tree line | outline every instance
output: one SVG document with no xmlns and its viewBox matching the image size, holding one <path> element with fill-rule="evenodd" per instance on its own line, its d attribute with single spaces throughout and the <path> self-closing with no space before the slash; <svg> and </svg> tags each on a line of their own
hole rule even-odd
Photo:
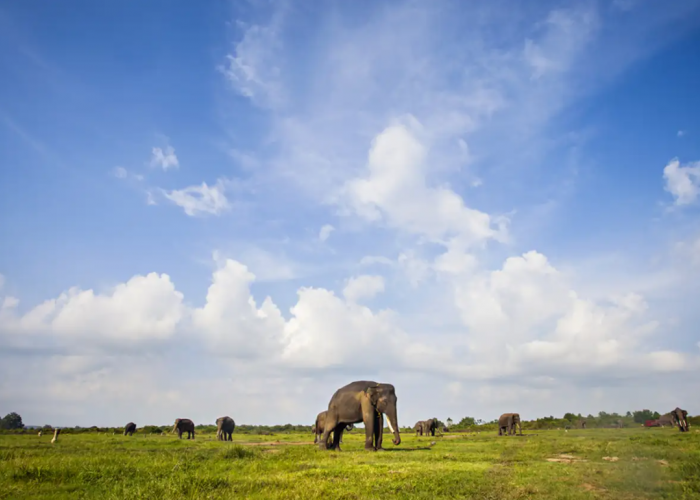
<svg viewBox="0 0 700 500">
<path fill-rule="evenodd" d="M 522 426 L 524 430 L 568 428 L 575 428 L 581 420 L 586 420 L 586 428 L 603 428 L 617 426 L 619 422 L 624 427 L 636 427 L 648 420 L 657 419 L 661 416 L 658 412 L 644 409 L 635 411 L 628 411 L 624 416 L 617 413 L 598 412 L 598 416 L 566 413 L 560 418 L 550 416 L 528 421 L 522 420 Z M 296 425 L 290 424 L 266 426 L 262 425 L 244 425 L 236 426 L 236 433 L 259 435 L 266 435 L 290 433 L 311 433 L 312 425 Z M 450 431 L 477 432 L 482 431 L 497 430 L 497 419 L 486 421 L 467 416 L 462 418 L 456 424 L 450 417 L 444 422 L 438 421 L 440 431 L 446 426 Z M 23 423 L 21 416 L 15 412 L 11 412 L 0 420 L 0 432 L 24 433 L 29 430 Z M 97 426 L 85 427 L 61 427 L 61 434 L 74 434 L 95 432 L 100 433 L 123 433 L 124 427 L 101 427 Z M 146 434 L 156 434 L 167 433 L 171 431 L 173 425 L 147 425 L 139 428 L 140 432 Z M 216 433 L 216 425 L 212 424 L 196 426 L 197 433 Z M 688 417 L 688 422 L 692 425 L 700 425 L 700 416 Z M 410 432 L 414 429 L 409 427 L 402 427 L 401 432 Z M 45 425 L 40 429 L 53 431 L 53 426 Z"/>
</svg>

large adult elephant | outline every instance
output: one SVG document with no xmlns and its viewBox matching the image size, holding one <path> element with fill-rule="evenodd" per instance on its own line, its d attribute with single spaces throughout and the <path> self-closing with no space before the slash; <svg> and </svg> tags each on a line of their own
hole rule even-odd
<svg viewBox="0 0 700 500">
<path fill-rule="evenodd" d="M 516 426 L 518 427 L 520 435 L 522 435 L 522 429 L 520 417 L 519 413 L 503 413 L 499 418 L 498 423 L 499 427 L 499 431 L 498 436 L 503 435 L 505 429 L 507 435 L 512 435 L 516 434 Z"/>
<path fill-rule="evenodd" d="M 435 436 L 435 433 L 438 426 L 438 422 L 437 418 L 432 418 L 425 421 L 424 422 L 424 429 L 423 433 L 426 435 L 431 434 L 429 435 Z"/>
<path fill-rule="evenodd" d="M 232 441 L 232 434 L 235 428 L 235 422 L 230 416 L 219 417 L 216 421 L 217 429 L 217 440 Z"/>
<path fill-rule="evenodd" d="M 678 427 L 681 432 L 685 432 L 689 430 L 689 425 L 687 419 L 688 412 L 677 407 L 670 413 L 673 419 L 674 424 L 678 426 Z"/>
<path fill-rule="evenodd" d="M 323 436 L 319 443 L 320 449 L 335 449 L 340 450 L 339 444 L 344 430 L 347 425 L 363 422 L 366 434 L 365 449 L 374 451 L 382 449 L 383 429 L 383 415 L 387 415 L 389 428 L 394 435 L 393 443 L 398 446 L 401 442 L 397 416 L 397 398 L 394 385 L 370 381 L 355 381 L 339 389 L 333 394 L 328 407 Z M 327 440 L 333 431 L 333 442 L 329 445 Z"/>
<path fill-rule="evenodd" d="M 414 429 L 416 432 L 416 436 L 422 436 L 424 432 L 425 426 L 426 421 L 419 421 L 414 425 Z"/>
<path fill-rule="evenodd" d="M 172 432 L 176 432 L 181 440 L 183 432 L 187 432 L 187 439 L 195 438 L 195 425 L 192 420 L 188 419 L 182 419 L 178 418 L 177 420 L 176 418 Z"/>
<path fill-rule="evenodd" d="M 124 436 L 128 435 L 133 436 L 133 434 L 136 430 L 136 424 L 132 422 L 130 422 L 125 426 L 124 431 Z"/>
<path fill-rule="evenodd" d="M 324 410 L 317 415 L 315 422 L 312 428 L 312 431 L 315 435 L 314 440 L 314 444 L 318 443 L 320 436 L 324 433 L 326 421 L 327 411 L 328 410 Z M 346 425 L 344 430 L 348 431 L 352 431 L 354 428 L 354 423 Z M 341 439 L 340 443 L 342 443 L 342 435 Z M 330 442 L 330 435 L 329 440 Z"/>
</svg>

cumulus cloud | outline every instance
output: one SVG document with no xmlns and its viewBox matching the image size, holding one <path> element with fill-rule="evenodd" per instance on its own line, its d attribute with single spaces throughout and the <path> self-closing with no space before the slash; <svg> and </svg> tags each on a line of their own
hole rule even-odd
<svg viewBox="0 0 700 500">
<path fill-rule="evenodd" d="M 428 238 L 435 242 L 442 242 L 447 239 L 459 241 L 465 246 L 491 239 L 501 239 L 505 237 L 505 225 L 494 227 L 494 220 L 486 213 L 467 207 L 459 195 L 447 187 L 432 187 L 427 184 L 425 166 L 426 149 L 417 137 L 421 125 L 411 116 L 406 120 L 386 128 L 374 140 L 369 155 L 366 176 L 348 181 L 345 187 L 347 204 L 361 217 L 374 222 L 384 221 L 388 225 Z"/>
<path fill-rule="evenodd" d="M 384 291 L 385 286 L 383 277 L 379 276 L 364 275 L 355 277 L 349 279 L 343 291 L 343 295 L 349 302 L 356 302 L 363 299 L 370 299 L 379 293 Z"/>
<path fill-rule="evenodd" d="M 150 162 L 150 167 L 159 167 L 166 171 L 172 168 L 179 168 L 179 161 L 173 147 L 168 144 L 164 148 L 156 147 L 152 147 L 152 154 Z"/>
<path fill-rule="evenodd" d="M 0 316 L 2 320 L 0 326 L 4 331 L 18 335 L 49 335 L 57 338 L 122 344 L 126 347 L 139 341 L 164 340 L 173 335 L 184 314 L 182 293 L 176 291 L 168 275 L 152 273 L 145 276 L 137 276 L 105 293 L 71 288 L 55 299 L 48 300 L 34 307 L 21 316 L 16 313 L 18 301 L 9 297 L 5 298 Z"/>
<path fill-rule="evenodd" d="M 663 175 L 665 182 L 665 190 L 670 193 L 675 199 L 675 205 L 679 206 L 691 204 L 695 202 L 700 192 L 700 162 L 692 162 L 687 164 L 681 165 L 678 159 L 674 158 L 664 168 Z"/>
<path fill-rule="evenodd" d="M 190 186 L 180 190 L 162 191 L 163 195 L 172 202 L 181 207 L 188 216 L 197 216 L 205 214 L 219 215 L 230 208 L 229 202 L 225 194 L 225 187 L 223 181 L 217 181 L 217 183 L 210 187 L 205 181 L 200 185 Z"/>
</svg>

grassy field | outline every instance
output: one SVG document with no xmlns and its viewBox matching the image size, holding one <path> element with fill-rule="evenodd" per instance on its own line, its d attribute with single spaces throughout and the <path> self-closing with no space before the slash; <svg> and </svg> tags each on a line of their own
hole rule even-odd
<svg viewBox="0 0 700 500">
<path fill-rule="evenodd" d="M 673 429 L 592 429 L 531 432 L 522 437 L 499 437 L 493 434 L 447 434 L 441 437 L 415 437 L 405 432 L 398 448 L 385 439 L 386 452 L 363 452 L 363 431 L 345 434 L 343 452 L 317 451 L 311 434 L 281 434 L 270 436 L 234 435 L 234 443 L 215 442 L 213 435 L 198 435 L 194 441 L 168 436 L 61 435 L 55 445 L 50 444 L 51 436 L 21 435 L 0 435 L 0 499 L 69 499 L 90 498 L 111 499 L 335 498 L 350 499 L 377 498 L 476 498 L 481 499 L 554 498 L 579 499 L 602 498 L 700 498 L 700 432 L 681 433 Z"/>
</svg>

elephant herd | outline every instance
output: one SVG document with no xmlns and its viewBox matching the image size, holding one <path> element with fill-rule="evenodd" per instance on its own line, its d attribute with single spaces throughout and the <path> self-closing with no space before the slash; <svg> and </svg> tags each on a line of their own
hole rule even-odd
<svg viewBox="0 0 700 500">
<path fill-rule="evenodd" d="M 232 434 L 235 428 L 235 422 L 231 417 L 226 416 L 218 418 L 216 421 L 217 427 L 217 440 L 232 441 Z M 171 433 L 177 432 L 179 438 L 182 439 L 182 434 L 187 433 L 187 439 L 195 439 L 195 425 L 193 420 L 179 418 L 175 420 Z M 136 430 L 136 424 L 133 422 L 129 422 L 124 428 L 124 436 L 133 436 L 133 434 Z"/>
<path fill-rule="evenodd" d="M 323 450 L 340 450 L 343 432 L 352 430 L 355 424 L 363 423 L 365 430 L 365 450 L 373 451 L 382 450 L 384 420 L 386 415 L 389 429 L 392 433 L 394 445 L 399 445 L 401 441 L 397 416 L 397 398 L 395 388 L 392 384 L 369 381 L 355 381 L 337 390 L 330 399 L 327 410 L 319 413 L 312 428 L 315 443 Z M 519 413 L 503 413 L 498 420 L 498 436 L 522 434 L 521 419 Z M 235 428 L 235 421 L 227 416 L 217 418 L 217 440 L 232 441 L 232 434 Z M 186 431 L 188 440 L 195 437 L 195 426 L 192 420 L 177 418 L 171 432 L 177 432 L 180 439 Z M 413 426 L 417 435 L 434 435 L 440 423 L 436 417 L 418 422 Z M 687 411 L 677 408 L 668 414 L 682 432 L 689 430 Z M 124 435 L 133 435 L 137 425 L 131 422 L 125 426 Z M 586 428 L 585 419 L 578 423 L 581 428 Z"/>
</svg>

